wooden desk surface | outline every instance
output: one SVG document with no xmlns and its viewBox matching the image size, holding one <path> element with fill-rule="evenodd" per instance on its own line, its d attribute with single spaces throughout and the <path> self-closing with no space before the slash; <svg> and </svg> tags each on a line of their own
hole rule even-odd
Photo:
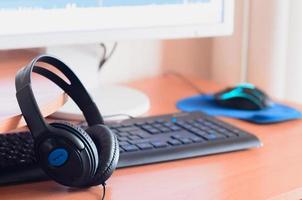
<svg viewBox="0 0 302 200">
<path fill-rule="evenodd" d="M 282 194 L 287 195 L 288 199 L 302 199 L 302 194 L 298 194 L 302 187 L 302 121 L 298 120 L 274 125 L 256 125 L 233 119 L 221 118 L 224 120 L 234 124 L 257 135 L 265 145 L 261 148 L 218 155 L 209 156 L 151 165 L 121 169 L 117 170 L 108 182 L 106 199 L 118 200 L 123 199 L 142 199 L 147 200 L 162 199 L 181 200 L 185 199 L 222 200 L 243 200 L 282 199 Z M 4 187 L 0 187 L 0 200 L 7 200 L 19 199 L 26 200 L 41 200 L 46 199 L 63 200 L 67 199 L 80 200 L 94 200 L 99 199 L 102 193 L 100 187 L 96 187 L 85 190 L 76 191 L 60 186 L 53 182 L 46 182 Z M 195 94 L 194 90 L 177 78 L 170 76 L 134 82 L 129 85 L 147 92 L 151 100 L 151 108 L 149 115 L 169 113 L 177 111 L 174 105 L 178 99 Z M 204 91 L 213 91 L 223 88 L 211 83 L 194 80 Z M 290 197 L 290 190 L 295 194 Z"/>
</svg>

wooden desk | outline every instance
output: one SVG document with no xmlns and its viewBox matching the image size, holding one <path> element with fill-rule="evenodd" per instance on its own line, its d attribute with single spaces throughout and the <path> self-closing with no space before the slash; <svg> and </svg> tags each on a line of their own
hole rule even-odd
<svg viewBox="0 0 302 200">
<path fill-rule="evenodd" d="M 298 199 L 297 193 L 302 187 L 302 121 L 298 120 L 274 125 L 256 125 L 233 119 L 227 119 L 223 119 L 257 135 L 265 145 L 261 148 L 224 154 L 144 166 L 117 170 L 107 184 L 107 192 L 106 199 L 118 200 L 130 199 L 149 200 L 161 199 L 182 200 L 186 199 L 211 200 L 245 200 L 280 199 L 278 196 L 293 190 L 296 196 L 289 197 L 288 199 Z M 99 200 L 102 193 L 100 187 L 96 187 L 85 190 L 75 191 L 58 185 L 53 182 L 47 182 L 5 187 L 0 188 L 0 200 L 7 200 L 19 199 L 26 200 L 64 200 L 68 199 L 77 200 Z M 174 105 L 178 99 L 195 94 L 194 90 L 177 78 L 170 76 L 134 82 L 129 85 L 147 92 L 151 100 L 151 106 L 150 115 L 168 113 L 177 111 Z M 204 91 L 213 91 L 223 88 L 212 83 L 194 80 Z"/>
</svg>

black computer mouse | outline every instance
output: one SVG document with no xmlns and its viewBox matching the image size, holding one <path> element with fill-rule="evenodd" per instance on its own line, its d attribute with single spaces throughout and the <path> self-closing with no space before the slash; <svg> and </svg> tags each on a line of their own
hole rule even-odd
<svg viewBox="0 0 302 200">
<path fill-rule="evenodd" d="M 243 110 L 260 110 L 265 108 L 271 105 L 271 101 L 267 95 L 262 91 L 251 84 L 240 84 L 239 86 L 227 88 L 215 94 L 214 95 L 215 102 L 219 105 L 224 107 Z"/>
</svg>

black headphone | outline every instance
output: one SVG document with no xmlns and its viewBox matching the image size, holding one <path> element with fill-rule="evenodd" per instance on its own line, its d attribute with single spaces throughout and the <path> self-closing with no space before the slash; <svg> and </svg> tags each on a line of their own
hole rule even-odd
<svg viewBox="0 0 302 200">
<path fill-rule="evenodd" d="M 68 66 L 58 59 L 48 55 L 40 55 L 34 59 L 25 67 L 18 71 L 15 80 L 16 91 L 16 96 L 22 113 L 34 139 L 36 157 L 40 166 L 49 177 L 61 184 L 72 187 L 84 187 L 102 184 L 110 177 L 117 165 L 119 155 L 118 142 L 116 137 L 104 123 L 103 119 L 96 105 L 80 81 Z M 84 130 L 78 126 L 68 123 L 54 123 L 48 124 L 42 116 L 34 96 L 31 84 L 31 72 L 37 73 L 47 78 L 56 84 L 66 92 L 74 101 L 82 111 L 88 124 L 88 129 Z M 37 66 L 37 62 L 51 65 L 56 68 L 64 74 L 70 83 L 68 83 L 57 75 L 45 68 Z"/>
</svg>

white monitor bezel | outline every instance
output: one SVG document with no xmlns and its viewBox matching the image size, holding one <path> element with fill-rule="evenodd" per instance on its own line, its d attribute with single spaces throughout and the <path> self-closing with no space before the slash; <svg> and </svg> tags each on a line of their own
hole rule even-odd
<svg viewBox="0 0 302 200">
<path fill-rule="evenodd" d="M 182 38 L 211 37 L 229 35 L 233 32 L 234 4 L 234 0 L 211 0 L 208 4 L 200 7 L 184 9 L 176 6 L 169 8 L 174 16 L 181 15 L 182 20 L 177 22 L 171 20 L 169 21 L 164 18 L 165 13 L 165 8 L 161 6 L 162 10 L 152 17 L 152 7 L 149 8 L 139 9 L 141 7 L 117 8 L 113 8 L 105 10 L 104 8 L 71 8 L 70 10 L 63 9 L 45 10 L 22 10 L 18 12 L 14 11 L 0 11 L 0 17 L 7 20 L 1 20 L 0 24 L 1 28 L 0 35 L 0 49 L 31 48 L 58 45 L 95 43 L 110 40 L 149 39 L 171 39 Z M 121 20 L 116 17 L 115 21 L 111 16 L 127 16 L 131 17 L 127 26 L 123 26 L 123 24 L 119 24 Z M 105 19 L 111 17 L 111 20 L 104 21 L 96 20 L 89 21 L 90 18 Z M 194 18 L 190 19 L 187 12 L 190 12 Z M 117 15 L 123 11 L 125 15 Z M 141 16 L 141 19 L 136 19 L 137 16 Z M 98 12 L 102 9 L 106 12 Z M 200 9 L 199 13 L 196 8 Z"/>
</svg>

